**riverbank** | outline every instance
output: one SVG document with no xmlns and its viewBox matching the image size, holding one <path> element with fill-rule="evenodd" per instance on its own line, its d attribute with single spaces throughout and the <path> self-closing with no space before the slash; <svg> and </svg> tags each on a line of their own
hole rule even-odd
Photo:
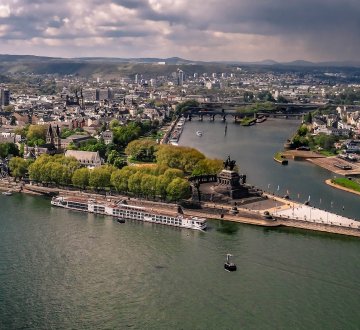
<svg viewBox="0 0 360 330">
<path fill-rule="evenodd" d="M 283 226 L 287 227 L 298 228 L 344 235 L 360 237 L 360 222 L 350 219 L 306 205 L 301 204 L 293 201 L 269 194 L 263 194 L 268 197 L 263 201 L 263 205 L 259 201 L 241 206 L 238 206 L 236 215 L 231 213 L 232 206 L 228 205 L 211 203 L 212 204 L 202 204 L 201 208 L 193 209 L 183 207 L 182 210 L 185 216 L 196 216 L 216 220 L 221 220 L 265 227 L 276 227 Z M 151 207 L 159 212 L 166 211 L 177 212 L 178 204 L 165 203 L 152 201 L 120 195 L 104 195 L 73 190 L 44 187 L 29 184 L 25 184 L 21 192 L 25 193 L 46 195 L 48 196 L 58 194 L 66 196 L 82 197 L 95 199 L 104 202 L 111 202 L 121 199 L 127 199 L 132 204 L 145 207 Z M 264 212 L 268 211 L 274 218 L 268 220 L 264 218 Z"/>
<path fill-rule="evenodd" d="M 106 195 L 106 196 L 94 193 L 54 188 L 44 187 L 29 184 L 25 184 L 23 189 L 23 193 L 40 194 L 48 196 L 55 195 L 59 195 L 76 197 L 80 197 L 95 199 L 102 202 L 112 202 L 121 199 L 125 199 L 137 206 L 150 207 L 157 210 L 159 212 L 177 212 L 178 205 L 176 204 L 151 201 L 143 199 L 131 197 L 123 195 Z M 276 221 L 270 220 L 265 220 L 263 216 L 258 212 L 251 212 L 248 210 L 239 210 L 239 214 L 229 214 L 230 206 L 226 207 L 220 204 L 214 204 L 210 207 L 206 206 L 200 209 L 192 209 L 183 207 L 182 210 L 185 216 L 194 216 L 203 217 L 208 219 L 229 221 L 254 225 L 268 227 L 275 227 L 280 225 Z"/>
<path fill-rule="evenodd" d="M 312 163 L 334 173 L 338 175 L 349 176 L 360 176 L 360 164 L 358 163 L 351 163 L 351 169 L 344 169 L 340 167 L 343 166 L 349 166 L 349 162 L 346 161 L 335 156 L 318 158 L 305 159 Z"/>
<path fill-rule="evenodd" d="M 334 183 L 330 180 L 332 179 L 329 179 L 325 181 L 326 184 L 334 188 L 338 189 L 355 194 L 360 196 L 360 192 L 350 189 Z"/>
</svg>

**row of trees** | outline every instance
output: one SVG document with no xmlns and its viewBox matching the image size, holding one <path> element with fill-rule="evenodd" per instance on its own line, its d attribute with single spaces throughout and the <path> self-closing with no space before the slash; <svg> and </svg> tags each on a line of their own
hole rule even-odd
<svg viewBox="0 0 360 330">
<path fill-rule="evenodd" d="M 111 184 L 119 193 L 130 193 L 135 195 L 153 199 L 157 197 L 163 200 L 176 201 L 184 198 L 188 198 L 190 194 L 190 185 L 188 180 L 184 179 L 183 174 L 181 170 L 167 168 L 166 166 L 158 166 L 160 165 L 149 166 L 143 165 L 145 166 L 127 166 L 119 170 L 114 171 L 111 176 Z"/>
<path fill-rule="evenodd" d="M 75 158 L 58 155 L 54 156 L 42 155 L 34 162 L 29 167 L 29 173 L 30 179 L 44 183 L 51 183 L 59 185 L 73 185 L 82 189 L 89 187 L 96 189 L 107 189 L 114 188 L 117 192 L 150 198 L 159 198 L 163 200 L 174 201 L 189 197 L 190 191 L 190 185 L 188 180 L 184 179 L 184 174 L 181 170 L 169 168 L 166 166 L 160 165 L 126 166 L 122 169 L 118 169 L 110 165 L 104 165 L 91 170 L 85 168 L 81 168 Z"/>
<path fill-rule="evenodd" d="M 72 177 L 75 171 L 80 168 L 80 163 L 73 157 L 66 157 L 63 155 L 56 155 L 52 156 L 45 154 L 43 154 L 34 161 L 28 168 L 30 180 L 31 179 L 38 182 L 49 183 L 53 183 L 59 185 L 68 185 L 72 183 Z"/>
</svg>

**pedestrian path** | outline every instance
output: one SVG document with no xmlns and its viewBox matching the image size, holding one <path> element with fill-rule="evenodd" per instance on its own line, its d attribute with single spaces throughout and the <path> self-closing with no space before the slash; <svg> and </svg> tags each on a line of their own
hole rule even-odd
<svg viewBox="0 0 360 330">
<path fill-rule="evenodd" d="M 311 206 L 291 203 L 286 208 L 282 206 L 281 208 L 272 210 L 273 214 L 279 216 L 292 219 L 293 220 L 299 220 L 317 223 L 321 223 L 331 225 L 335 225 L 344 227 L 348 227 L 360 229 L 360 221 L 352 219 L 323 210 L 315 208 Z"/>
</svg>

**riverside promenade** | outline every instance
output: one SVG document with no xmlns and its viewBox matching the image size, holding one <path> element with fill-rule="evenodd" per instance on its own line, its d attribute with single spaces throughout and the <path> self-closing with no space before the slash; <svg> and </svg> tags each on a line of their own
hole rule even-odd
<svg viewBox="0 0 360 330">
<path fill-rule="evenodd" d="M 274 195 L 263 193 L 268 198 L 262 202 L 258 201 L 244 205 L 238 205 L 238 214 L 231 214 L 232 205 L 217 204 L 211 203 L 202 205 L 202 208 L 198 209 L 183 208 L 182 210 L 185 216 L 196 216 L 211 219 L 235 222 L 266 227 L 277 227 L 282 226 L 352 236 L 360 237 L 360 222 L 354 219 L 350 219 L 333 213 L 318 209 L 311 206 L 298 203 Z M 160 212 L 163 210 L 167 212 L 171 211 L 177 213 L 177 204 L 163 203 L 150 201 L 138 198 L 131 198 L 119 195 L 114 196 L 110 195 L 104 195 L 73 190 L 44 187 L 28 184 L 22 186 L 21 192 L 30 194 L 43 195 L 57 194 L 69 196 L 88 198 L 94 198 L 99 201 L 110 202 L 121 199 L 126 199 L 132 204 L 155 209 Z M 265 219 L 264 214 L 267 211 L 274 219 Z M 9 187 L 3 187 L 4 190 Z"/>
<path fill-rule="evenodd" d="M 290 200 L 275 196 L 266 195 L 279 202 L 279 205 L 272 208 L 267 209 L 268 212 L 274 216 L 281 225 L 285 226 L 319 231 L 339 234 L 360 237 L 360 221 L 355 219 L 351 219 L 340 215 L 313 207 L 310 205 L 301 204 Z"/>
</svg>

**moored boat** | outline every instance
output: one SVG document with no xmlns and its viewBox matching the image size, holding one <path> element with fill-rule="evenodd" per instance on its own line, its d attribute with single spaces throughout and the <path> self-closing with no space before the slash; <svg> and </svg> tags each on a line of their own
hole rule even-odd
<svg viewBox="0 0 360 330">
<path fill-rule="evenodd" d="M 141 206 L 137 206 L 128 204 L 124 201 L 120 201 L 109 204 L 102 202 L 97 202 L 94 200 L 89 200 L 73 197 L 64 197 L 61 196 L 52 198 L 51 205 L 69 209 L 83 211 L 92 213 L 101 214 L 117 217 L 119 219 L 129 219 L 179 227 L 198 230 L 206 230 L 206 219 L 197 217 L 186 217 L 182 214 L 175 212 L 161 210 L 161 211 L 151 209 Z"/>
<path fill-rule="evenodd" d="M 10 196 L 14 193 L 13 192 L 9 190 L 9 191 L 2 192 L 2 195 Z"/>
<path fill-rule="evenodd" d="M 203 134 L 203 132 L 201 131 L 197 131 L 196 134 L 198 136 L 202 136 Z"/>
</svg>

